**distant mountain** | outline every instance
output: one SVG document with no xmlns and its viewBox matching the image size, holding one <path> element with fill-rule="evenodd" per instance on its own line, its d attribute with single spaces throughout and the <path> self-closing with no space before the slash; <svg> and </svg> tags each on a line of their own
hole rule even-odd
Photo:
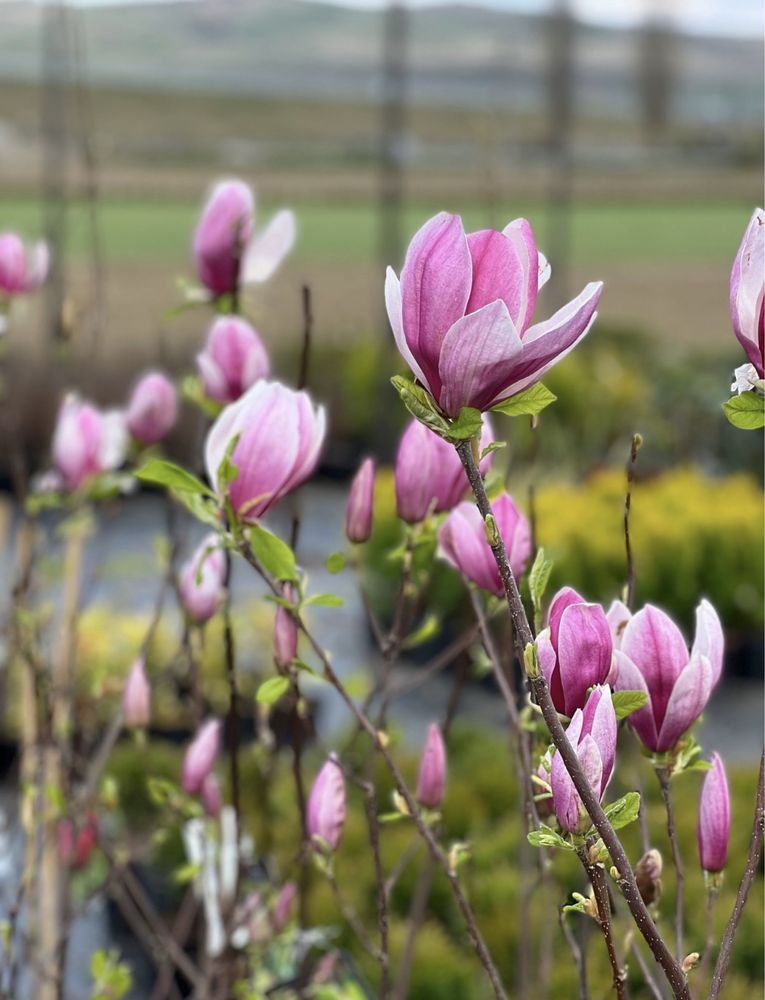
<svg viewBox="0 0 765 1000">
<path fill-rule="evenodd" d="M 381 87 L 383 13 L 294 0 L 198 0 L 194 2 L 82 7 L 68 13 L 78 32 L 91 81 L 129 86 L 378 100 Z M 407 56 L 409 93 L 414 101 L 474 106 L 504 102 L 511 91 L 515 104 L 534 108 L 543 102 L 548 33 L 546 19 L 472 5 L 428 7 L 408 13 Z M 673 39 L 673 70 L 676 79 L 675 110 L 679 117 L 707 123 L 762 121 L 763 52 L 760 40 L 679 36 Z M 635 111 L 638 56 L 635 32 L 578 26 L 575 37 L 579 107 L 594 114 L 632 115 Z M 41 42 L 42 4 L 9 1 L 0 5 L 0 76 L 30 80 L 39 75 L 43 61 Z"/>
</svg>

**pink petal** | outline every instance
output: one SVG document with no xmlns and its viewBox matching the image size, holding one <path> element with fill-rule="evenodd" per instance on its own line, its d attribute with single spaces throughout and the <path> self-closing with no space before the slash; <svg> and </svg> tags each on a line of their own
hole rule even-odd
<svg viewBox="0 0 765 1000">
<path fill-rule="evenodd" d="M 640 691 L 645 693 L 648 698 L 648 703 L 643 707 L 632 713 L 629 717 L 629 723 L 635 731 L 643 744 L 650 750 L 656 751 L 658 744 L 658 733 L 651 702 L 649 691 L 642 673 L 634 663 L 622 651 L 616 650 L 614 656 L 617 666 L 617 675 L 614 689 L 621 691 Z"/>
<path fill-rule="evenodd" d="M 439 403 L 449 415 L 456 415 L 464 405 L 485 409 L 513 372 L 521 351 L 521 341 L 504 302 L 498 300 L 460 319 L 451 327 L 443 341 L 438 371 L 441 387 Z"/>
<path fill-rule="evenodd" d="M 751 217 L 734 262 L 730 282 L 730 302 L 731 318 L 734 332 L 761 377 L 763 376 L 763 296 L 765 288 L 765 214 L 759 207 Z"/>
<path fill-rule="evenodd" d="M 509 223 L 502 232 L 512 244 L 524 275 L 524 281 L 519 308 L 517 327 L 522 336 L 531 321 L 535 307 L 538 291 L 549 277 L 550 269 L 544 257 L 540 257 L 531 225 L 526 219 L 520 218 Z M 546 278 L 544 274 L 543 265 L 546 265 Z"/>
<path fill-rule="evenodd" d="M 615 649 L 620 649 L 625 628 L 632 616 L 630 611 L 624 603 L 619 600 L 614 600 L 611 604 L 606 614 L 606 618 L 610 628 Z"/>
<path fill-rule="evenodd" d="M 584 706 L 588 688 L 604 682 L 611 668 L 612 654 L 612 641 L 603 610 L 599 605 L 587 604 L 574 604 L 564 610 L 560 622 L 557 649 L 561 681 L 565 697 L 566 713 L 570 716 L 578 708 Z"/>
<path fill-rule="evenodd" d="M 425 388 L 432 392 L 429 383 L 416 359 L 412 353 L 404 333 L 403 317 L 400 282 L 392 268 L 388 267 L 386 271 L 385 290 L 385 300 L 387 313 L 397 347 L 404 360 L 412 372 Z"/>
<path fill-rule="evenodd" d="M 712 672 L 712 686 L 714 687 L 719 681 L 723 665 L 724 639 L 722 627 L 716 611 L 708 600 L 703 598 L 696 610 L 696 633 L 690 656 L 703 655 L 709 660 Z"/>
<path fill-rule="evenodd" d="M 465 233 L 459 216 L 440 213 L 426 223 L 414 236 L 409 246 L 401 276 L 401 295 L 403 306 L 403 330 L 411 351 L 417 359 L 434 394 L 439 392 L 438 370 L 441 345 L 447 333 L 457 320 L 464 315 L 470 292 L 472 273 L 472 266 Z"/>
<path fill-rule="evenodd" d="M 244 283 L 261 283 L 269 279 L 292 248 L 295 242 L 296 226 L 294 212 L 284 209 L 276 213 L 264 230 L 253 237 L 244 253 L 241 268 L 241 278 Z"/>
<path fill-rule="evenodd" d="M 657 750 L 663 752 L 672 748 L 702 713 L 711 694 L 712 680 L 712 668 L 706 656 L 694 655 L 679 676 L 672 691 L 660 729 Z"/>
<path fill-rule="evenodd" d="M 574 604 L 586 604 L 585 600 L 577 591 L 570 587 L 564 587 L 555 594 L 550 606 L 548 616 L 548 622 L 550 629 L 552 645 L 557 648 L 560 623 L 561 617 L 566 608 Z"/>
<path fill-rule="evenodd" d="M 634 615 L 624 631 L 621 649 L 643 674 L 650 696 L 657 729 L 661 729 L 667 704 L 677 679 L 689 660 L 688 650 L 681 632 L 670 618 L 661 610 L 651 605 L 647 605 Z"/>
<path fill-rule="evenodd" d="M 536 249 L 529 225 L 523 220 L 516 220 L 524 225 L 523 231 L 514 222 L 502 233 L 489 229 L 469 234 L 467 239 L 472 261 L 473 278 L 470 296 L 466 309 L 466 313 L 471 313 L 498 299 L 504 301 L 515 326 L 520 331 L 527 326 L 536 296 L 537 284 L 537 264 Z"/>
</svg>

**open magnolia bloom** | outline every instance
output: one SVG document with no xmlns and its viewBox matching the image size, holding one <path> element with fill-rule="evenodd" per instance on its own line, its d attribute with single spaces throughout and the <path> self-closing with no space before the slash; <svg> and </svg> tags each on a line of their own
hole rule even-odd
<svg viewBox="0 0 765 1000">
<path fill-rule="evenodd" d="M 649 604 L 628 620 L 623 632 L 620 648 L 614 652 L 617 665 L 616 690 L 642 690 L 648 697 L 648 703 L 630 715 L 629 722 L 644 745 L 655 754 L 671 750 L 701 714 L 722 672 L 724 641 L 722 628 L 716 612 L 708 600 L 702 600 L 696 610 L 696 634 L 690 654 L 684 636 L 667 614 Z"/>
<path fill-rule="evenodd" d="M 389 267 L 385 287 L 386 306 L 398 349 L 415 376 L 447 414 L 455 417 L 464 406 L 485 410 L 527 389 L 576 346 L 592 326 L 603 283 L 590 282 L 578 296 L 545 321 L 530 326 L 539 289 L 549 277 L 550 268 L 538 250 L 530 224 L 524 218 L 511 221 L 503 231 L 487 230 L 466 234 L 460 217 L 441 212 L 430 220 L 413 236 L 399 280 Z"/>
<path fill-rule="evenodd" d="M 118 411 L 103 411 L 89 402 L 80 400 L 75 394 L 68 394 L 64 399 L 59 410 L 52 443 L 52 455 L 57 485 L 68 491 L 76 491 L 92 477 L 118 469 L 125 459 L 128 445 L 128 437 L 124 414 Z"/>
<path fill-rule="evenodd" d="M 765 212 L 757 207 L 751 218 L 734 261 L 730 281 L 730 313 L 734 331 L 757 375 L 761 379 L 765 373 L 763 357 L 765 349 Z"/>
<path fill-rule="evenodd" d="M 50 259 L 48 245 L 42 240 L 31 246 L 26 246 L 21 238 L 15 232 L 0 233 L 0 297 L 12 297 L 32 292 L 42 285 L 48 275 Z"/>
</svg>

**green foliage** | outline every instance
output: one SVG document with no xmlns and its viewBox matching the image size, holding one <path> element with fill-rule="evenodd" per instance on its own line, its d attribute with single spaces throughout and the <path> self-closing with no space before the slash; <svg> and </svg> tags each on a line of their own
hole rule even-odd
<svg viewBox="0 0 765 1000">
<path fill-rule="evenodd" d="M 248 536 L 250 545 L 257 558 L 270 575 L 281 581 L 297 581 L 297 572 L 294 553 L 288 544 L 257 522 L 249 528 Z"/>
<path fill-rule="evenodd" d="M 556 400 L 556 396 L 541 383 L 537 383 L 526 390 L 492 407 L 493 411 L 512 417 L 521 416 L 535 416 Z"/>
<path fill-rule="evenodd" d="M 121 1000 L 130 990 L 132 986 L 132 976 L 129 966 L 120 960 L 119 953 L 114 950 L 107 951 L 98 950 L 92 956 L 90 966 L 91 975 L 93 979 L 93 985 L 91 993 L 91 1000 Z"/>
<path fill-rule="evenodd" d="M 750 430 L 759 429 L 765 426 L 765 398 L 760 392 L 750 391 L 741 394 L 732 396 L 722 407 L 727 418 L 732 425 L 740 429 Z"/>
</svg>

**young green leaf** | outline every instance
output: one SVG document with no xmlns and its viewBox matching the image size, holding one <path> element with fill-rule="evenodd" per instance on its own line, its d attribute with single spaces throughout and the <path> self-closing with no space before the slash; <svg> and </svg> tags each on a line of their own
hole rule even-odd
<svg viewBox="0 0 765 1000">
<path fill-rule="evenodd" d="M 535 416 L 558 398 L 541 383 L 537 383 L 523 392 L 495 405 L 492 410 L 512 417 L 525 415 L 530 416 Z"/>
<path fill-rule="evenodd" d="M 535 626 L 538 633 L 541 626 L 542 616 L 542 602 L 553 565 L 552 561 L 547 558 L 543 547 L 539 547 L 529 577 L 529 587 L 534 608 Z"/>
<path fill-rule="evenodd" d="M 620 721 L 647 704 L 648 700 L 648 696 L 646 692 L 635 690 L 614 691 L 612 695 L 612 700 L 617 720 Z"/>
<path fill-rule="evenodd" d="M 628 825 L 637 819 L 640 807 L 640 793 L 632 791 L 627 793 L 619 799 L 605 807 L 604 810 L 614 830 L 620 829 Z"/>
<path fill-rule="evenodd" d="M 214 495 L 211 490 L 194 475 L 181 467 L 169 461 L 153 458 L 135 472 L 135 477 L 141 481 L 159 485 L 178 493 L 184 492 L 211 497 Z"/>
<path fill-rule="evenodd" d="M 261 564 L 270 575 L 281 581 L 297 581 L 297 572 L 294 553 L 288 544 L 257 522 L 249 528 L 249 540 L 251 548 Z"/>
<path fill-rule="evenodd" d="M 448 431 L 449 440 L 456 441 L 473 438 L 481 432 L 482 424 L 481 411 L 470 407 L 462 407 L 456 419 L 452 421 Z"/>
<path fill-rule="evenodd" d="M 268 679 L 260 685 L 256 694 L 256 699 L 259 704 L 268 705 L 273 705 L 286 693 L 290 686 L 290 680 L 286 677 L 280 676 L 276 676 Z"/>
<path fill-rule="evenodd" d="M 412 415 L 426 426 L 443 437 L 449 436 L 449 425 L 447 421 L 437 408 L 435 402 L 427 391 L 405 376 L 398 375 L 393 377 L 391 381 L 402 401 Z"/>
<path fill-rule="evenodd" d="M 569 842 L 547 825 L 541 824 L 539 829 L 529 832 L 527 836 L 528 842 L 533 846 L 555 848 L 571 852 L 575 851 L 574 845 Z"/>
<path fill-rule="evenodd" d="M 333 552 L 325 559 L 325 566 L 328 571 L 333 574 L 336 574 L 340 572 L 344 569 L 346 562 L 345 555 L 341 552 Z"/>
<path fill-rule="evenodd" d="M 722 407 L 729 422 L 734 426 L 740 429 L 752 430 L 762 428 L 765 424 L 765 396 L 755 391 L 749 391 L 731 397 L 727 402 L 723 403 Z"/>
<path fill-rule="evenodd" d="M 412 649 L 418 647 L 437 635 L 439 630 L 439 620 L 436 614 L 430 614 L 425 619 L 420 626 L 405 639 L 402 644 L 402 649 Z"/>
<path fill-rule="evenodd" d="M 304 607 L 315 605 L 327 607 L 341 607 L 344 603 L 344 599 L 338 595 L 328 593 L 310 596 L 303 603 Z"/>
</svg>

